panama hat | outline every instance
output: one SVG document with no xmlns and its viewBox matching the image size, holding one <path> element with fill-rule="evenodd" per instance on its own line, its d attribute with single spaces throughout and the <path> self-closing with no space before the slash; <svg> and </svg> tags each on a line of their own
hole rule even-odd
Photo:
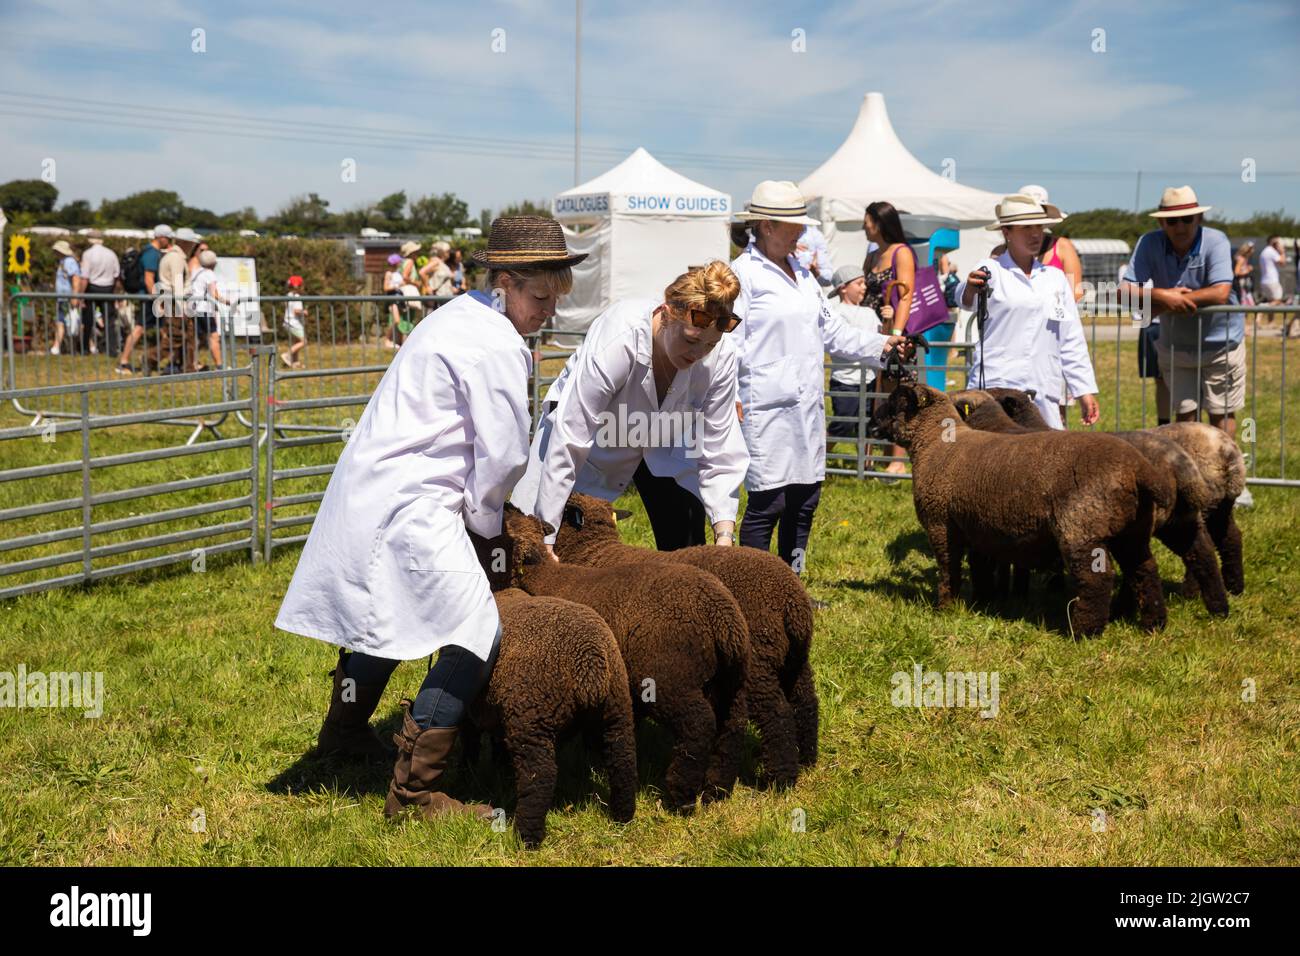
<svg viewBox="0 0 1300 956">
<path fill-rule="evenodd" d="M 52 248 L 54 251 L 66 256 L 75 256 L 75 253 L 67 241 L 63 240 L 60 240 L 53 243 Z"/>
<path fill-rule="evenodd" d="M 547 217 L 531 216 L 498 217 L 492 222 L 487 248 L 473 253 L 473 262 L 490 269 L 557 269 L 570 267 L 586 259 L 588 254 L 569 254 L 560 222 Z"/>
<path fill-rule="evenodd" d="M 1005 197 L 995 208 L 996 221 L 984 227 L 988 231 L 997 231 L 1005 227 L 1020 225 L 1052 225 L 1063 221 L 1064 217 L 1056 207 L 1042 202 L 1032 196 L 1023 194 L 1014 194 Z"/>
<path fill-rule="evenodd" d="M 408 256 L 419 250 L 422 244 L 414 241 L 407 241 L 400 246 L 400 254 L 403 256 Z"/>
<path fill-rule="evenodd" d="M 1189 186 L 1166 188 L 1163 192 L 1160 204 L 1157 210 L 1148 215 L 1155 218 L 1168 218 L 1184 216 L 1207 212 L 1213 206 L 1205 205 L 1199 205 L 1194 190 Z"/>
<path fill-rule="evenodd" d="M 744 212 L 738 213 L 737 218 L 748 221 L 759 220 L 769 220 L 798 223 L 808 225 L 819 225 L 819 221 L 808 216 L 806 200 L 795 184 L 789 181 L 769 181 L 762 181 L 757 185 Z"/>
</svg>

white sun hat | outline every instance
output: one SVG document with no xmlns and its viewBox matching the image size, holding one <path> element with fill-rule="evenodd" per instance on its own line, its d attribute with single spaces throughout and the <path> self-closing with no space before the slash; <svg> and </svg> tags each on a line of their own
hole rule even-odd
<svg viewBox="0 0 1300 956">
<path fill-rule="evenodd" d="M 1031 196 L 1023 194 L 1014 194 L 1005 197 L 995 208 L 996 221 L 984 227 L 988 231 L 996 231 L 1006 227 L 1018 225 L 1052 225 L 1062 222 L 1064 217 L 1055 206 L 1043 203 Z"/>
<path fill-rule="evenodd" d="M 751 200 L 746 206 L 745 211 L 737 214 L 737 218 L 750 221 L 763 219 L 812 225 L 818 225 L 819 221 L 807 216 L 807 203 L 797 186 L 791 181 L 769 181 L 760 182 L 755 188 Z"/>
</svg>

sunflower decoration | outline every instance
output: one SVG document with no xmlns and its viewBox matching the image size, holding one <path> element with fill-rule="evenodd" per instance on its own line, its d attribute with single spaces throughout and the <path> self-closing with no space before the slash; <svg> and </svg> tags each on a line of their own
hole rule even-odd
<svg viewBox="0 0 1300 956">
<path fill-rule="evenodd" d="M 15 235 L 10 239 L 7 271 L 13 275 L 28 275 L 31 271 L 31 245 L 30 238 L 25 235 Z"/>
</svg>

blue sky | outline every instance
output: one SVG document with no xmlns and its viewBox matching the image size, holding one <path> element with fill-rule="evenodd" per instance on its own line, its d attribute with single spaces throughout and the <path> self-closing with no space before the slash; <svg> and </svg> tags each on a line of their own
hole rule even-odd
<svg viewBox="0 0 1300 956">
<path fill-rule="evenodd" d="M 1017 2 L 693 3 L 583 2 L 583 179 L 592 177 L 642 145 L 678 171 L 746 200 L 760 178 L 800 179 L 830 155 L 848 133 L 865 91 L 881 90 L 902 141 L 932 169 L 952 157 L 959 181 L 1001 193 L 1037 181 L 1066 209 L 1134 205 L 1137 170 L 1142 170 L 1140 206 L 1155 206 L 1162 186 L 1191 183 L 1203 201 L 1232 217 L 1281 208 L 1300 213 L 1300 5 L 1293 0 L 1249 2 Z M 61 200 L 114 198 L 142 188 L 175 188 L 188 203 L 222 212 L 252 204 L 265 216 L 294 194 L 317 191 L 341 211 L 404 188 L 409 195 L 451 191 L 466 199 L 473 213 L 523 198 L 544 199 L 573 184 L 574 3 L 509 2 L 365 4 L 76 0 L 0 1 L 0 180 L 39 177 L 45 159 L 53 159 Z M 356 182 L 341 180 L 345 159 L 357 161 Z M 792 51 L 793 30 L 804 30 L 806 52 Z M 1245 160 L 1254 160 L 1255 182 L 1241 181 Z M 193 52 L 195 29 L 204 31 L 205 52 Z"/>
</svg>

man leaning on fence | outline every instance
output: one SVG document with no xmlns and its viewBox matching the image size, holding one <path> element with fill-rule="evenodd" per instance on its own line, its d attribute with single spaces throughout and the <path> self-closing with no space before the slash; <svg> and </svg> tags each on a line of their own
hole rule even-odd
<svg viewBox="0 0 1300 956">
<path fill-rule="evenodd" d="M 1199 421 L 1203 409 L 1212 424 L 1235 438 L 1235 412 L 1245 406 L 1246 371 L 1245 324 L 1242 312 L 1201 315 L 1200 308 L 1237 302 L 1233 287 L 1233 255 L 1230 241 L 1222 231 L 1203 225 L 1203 214 L 1212 207 L 1200 204 L 1190 185 L 1165 189 L 1158 209 L 1150 214 L 1161 226 L 1139 238 L 1124 276 L 1129 295 L 1136 301 L 1143 291 L 1138 287 L 1149 283 L 1154 313 L 1160 317 L 1160 331 L 1155 343 L 1161 378 L 1157 380 L 1158 415 L 1166 421 L 1171 411 L 1179 421 Z M 1253 504 L 1248 488 L 1237 500 L 1241 506 Z"/>
</svg>

